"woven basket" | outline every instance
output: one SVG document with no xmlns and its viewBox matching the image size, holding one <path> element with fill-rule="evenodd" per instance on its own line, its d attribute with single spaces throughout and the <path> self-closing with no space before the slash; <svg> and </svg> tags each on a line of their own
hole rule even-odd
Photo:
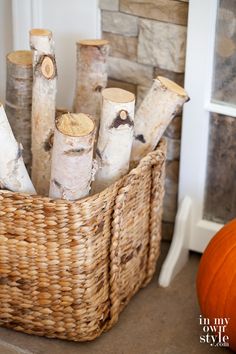
<svg viewBox="0 0 236 354">
<path fill-rule="evenodd" d="M 127 175 L 99 194 L 74 202 L 62 200 L 54 200 L 44 197 L 9 192 L 0 194 L 0 324 L 27 333 L 78 341 L 85 341 L 94 339 L 117 322 L 119 314 L 135 293 L 150 281 L 154 273 L 160 247 L 160 232 L 162 208 L 166 145 L 163 140 L 155 151 L 150 153 Z"/>
</svg>

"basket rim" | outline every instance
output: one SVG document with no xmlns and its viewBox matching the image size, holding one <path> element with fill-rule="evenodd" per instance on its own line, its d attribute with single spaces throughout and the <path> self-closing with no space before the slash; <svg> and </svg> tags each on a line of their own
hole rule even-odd
<svg viewBox="0 0 236 354">
<path fill-rule="evenodd" d="M 137 166 L 132 169 L 125 175 L 100 192 L 82 198 L 77 200 L 72 200 L 72 201 L 64 199 L 59 198 L 55 199 L 45 196 L 39 194 L 33 195 L 28 193 L 16 192 L 8 190 L 4 190 L 0 189 L 0 201 L 6 198 L 13 196 L 18 196 L 27 199 L 31 199 L 33 200 L 40 199 L 43 201 L 48 203 L 70 205 L 79 205 L 82 203 L 95 201 L 100 198 L 102 198 L 106 195 L 110 193 L 114 188 L 122 186 L 125 180 L 126 179 L 138 174 L 152 164 L 152 165 L 156 164 L 159 160 L 164 158 L 165 156 L 166 147 L 167 143 L 165 138 L 163 137 L 158 144 L 155 150 L 150 152 L 144 157 L 140 161 Z"/>
</svg>

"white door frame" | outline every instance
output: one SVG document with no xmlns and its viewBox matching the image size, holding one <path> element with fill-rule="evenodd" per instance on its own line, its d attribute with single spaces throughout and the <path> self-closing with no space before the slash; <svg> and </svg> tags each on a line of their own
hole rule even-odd
<svg viewBox="0 0 236 354">
<path fill-rule="evenodd" d="M 42 28 L 42 4 L 41 0 L 12 0 L 12 14 L 13 36 L 13 50 L 25 49 L 29 49 L 29 39 L 27 35 L 31 28 Z"/>
<path fill-rule="evenodd" d="M 236 117 L 236 109 L 211 102 L 211 91 L 213 71 L 213 65 L 215 38 L 216 18 L 217 18 L 218 0 L 189 0 L 189 7 L 186 65 L 185 78 L 185 87 L 190 97 L 190 102 L 185 105 L 183 115 L 180 170 L 178 210 L 176 218 L 175 228 L 172 243 L 167 257 L 162 267 L 159 279 L 159 284 L 164 287 L 168 286 L 173 278 L 188 260 L 189 249 L 202 253 L 213 235 L 224 225 L 204 220 L 203 215 L 205 184 L 207 168 L 208 142 L 209 132 L 209 117 L 211 112 L 213 112 Z"/>
</svg>

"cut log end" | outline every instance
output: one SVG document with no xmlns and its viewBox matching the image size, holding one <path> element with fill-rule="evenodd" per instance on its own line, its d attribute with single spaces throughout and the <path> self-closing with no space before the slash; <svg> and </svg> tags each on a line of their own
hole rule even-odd
<svg viewBox="0 0 236 354">
<path fill-rule="evenodd" d="M 104 39 L 89 39 L 85 40 L 79 40 L 77 43 L 77 44 L 85 46 L 96 46 L 98 47 L 109 44 L 109 41 Z"/>
<path fill-rule="evenodd" d="M 103 98 L 109 101 L 119 103 L 127 103 L 131 102 L 135 100 L 135 98 L 134 94 L 128 91 L 122 89 L 116 88 L 107 88 L 103 90 L 102 93 Z"/>
<path fill-rule="evenodd" d="M 62 134 L 74 137 L 86 136 L 90 134 L 95 128 L 94 120 L 90 116 L 83 113 L 76 114 L 74 113 L 69 113 L 67 114 L 63 114 L 62 116 L 58 117 L 57 122 L 56 121 L 57 128 Z"/>
<path fill-rule="evenodd" d="M 52 32 L 49 30 L 45 29 L 41 29 L 35 28 L 36 29 L 31 29 L 30 32 L 30 36 L 44 36 L 44 37 L 46 36 L 50 38 L 52 37 Z"/>
<path fill-rule="evenodd" d="M 20 51 L 16 51 L 10 52 L 7 56 L 7 60 L 16 65 L 25 66 L 31 66 L 32 64 L 32 52 L 27 50 L 18 50 Z"/>
<path fill-rule="evenodd" d="M 186 91 L 180 86 L 173 81 L 167 78 L 160 76 L 159 77 L 158 75 L 157 80 L 159 80 L 163 88 L 168 89 L 168 90 L 173 92 L 179 95 L 179 96 L 186 97 L 186 101 L 188 99 L 188 95 Z"/>
</svg>

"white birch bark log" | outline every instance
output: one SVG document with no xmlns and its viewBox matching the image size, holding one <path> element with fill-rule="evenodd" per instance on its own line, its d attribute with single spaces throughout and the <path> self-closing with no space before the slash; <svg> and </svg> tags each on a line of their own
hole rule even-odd
<svg viewBox="0 0 236 354">
<path fill-rule="evenodd" d="M 31 118 L 32 96 L 32 82 L 33 78 L 32 65 L 32 51 L 15 51 L 9 53 L 6 58 L 7 70 L 6 93 L 5 109 L 10 124 L 17 141 L 23 145 L 23 159 L 29 173 L 31 169 Z"/>
<path fill-rule="evenodd" d="M 33 74 L 34 72 L 32 99 L 32 179 L 38 193 L 42 195 L 48 195 L 50 182 L 51 156 L 52 139 L 55 125 L 56 84 L 57 80 L 57 71 L 54 50 L 54 45 L 51 32 L 43 29 L 34 29 L 30 31 L 30 45 L 33 52 Z"/>
<path fill-rule="evenodd" d="M 5 189 L 16 192 L 23 192 L 32 194 L 36 194 L 34 187 L 31 181 L 23 161 L 22 154 L 22 145 L 16 141 L 9 123 L 3 106 L 0 102 L 0 139 L 1 143 L 0 154 L 0 189 Z"/>
<path fill-rule="evenodd" d="M 96 154 L 98 165 L 98 169 L 93 186 L 93 192 L 96 193 L 101 191 L 110 185 L 128 172 L 129 168 L 130 156 L 133 141 L 134 123 L 134 113 L 135 97 L 132 93 L 122 89 L 114 88 L 108 88 L 103 90 L 102 95 L 102 108 L 100 126 Z"/>
<path fill-rule="evenodd" d="M 134 138 L 131 155 L 131 167 L 135 166 L 146 154 L 154 150 L 168 125 L 175 116 L 181 109 L 183 105 L 189 99 L 185 90 L 174 82 L 166 78 L 159 76 L 154 80 L 153 84 L 145 98 L 141 104 L 135 116 L 134 123 Z"/>
<path fill-rule="evenodd" d="M 68 113 L 57 118 L 52 154 L 52 163 L 50 189 L 49 197 L 54 198 L 58 198 L 70 200 L 76 200 L 88 195 L 91 187 L 91 183 L 93 176 L 93 149 L 95 134 L 95 127 L 94 120 L 88 115 L 82 113 L 78 114 Z"/>
<path fill-rule="evenodd" d="M 109 45 L 107 40 L 96 39 L 98 40 L 82 40 L 77 43 L 77 60 L 76 85 L 74 103 L 74 112 L 80 112 L 92 115 L 96 120 L 97 128 L 99 125 L 101 98 L 101 91 L 107 86 L 107 59 L 109 52 Z"/>
</svg>

